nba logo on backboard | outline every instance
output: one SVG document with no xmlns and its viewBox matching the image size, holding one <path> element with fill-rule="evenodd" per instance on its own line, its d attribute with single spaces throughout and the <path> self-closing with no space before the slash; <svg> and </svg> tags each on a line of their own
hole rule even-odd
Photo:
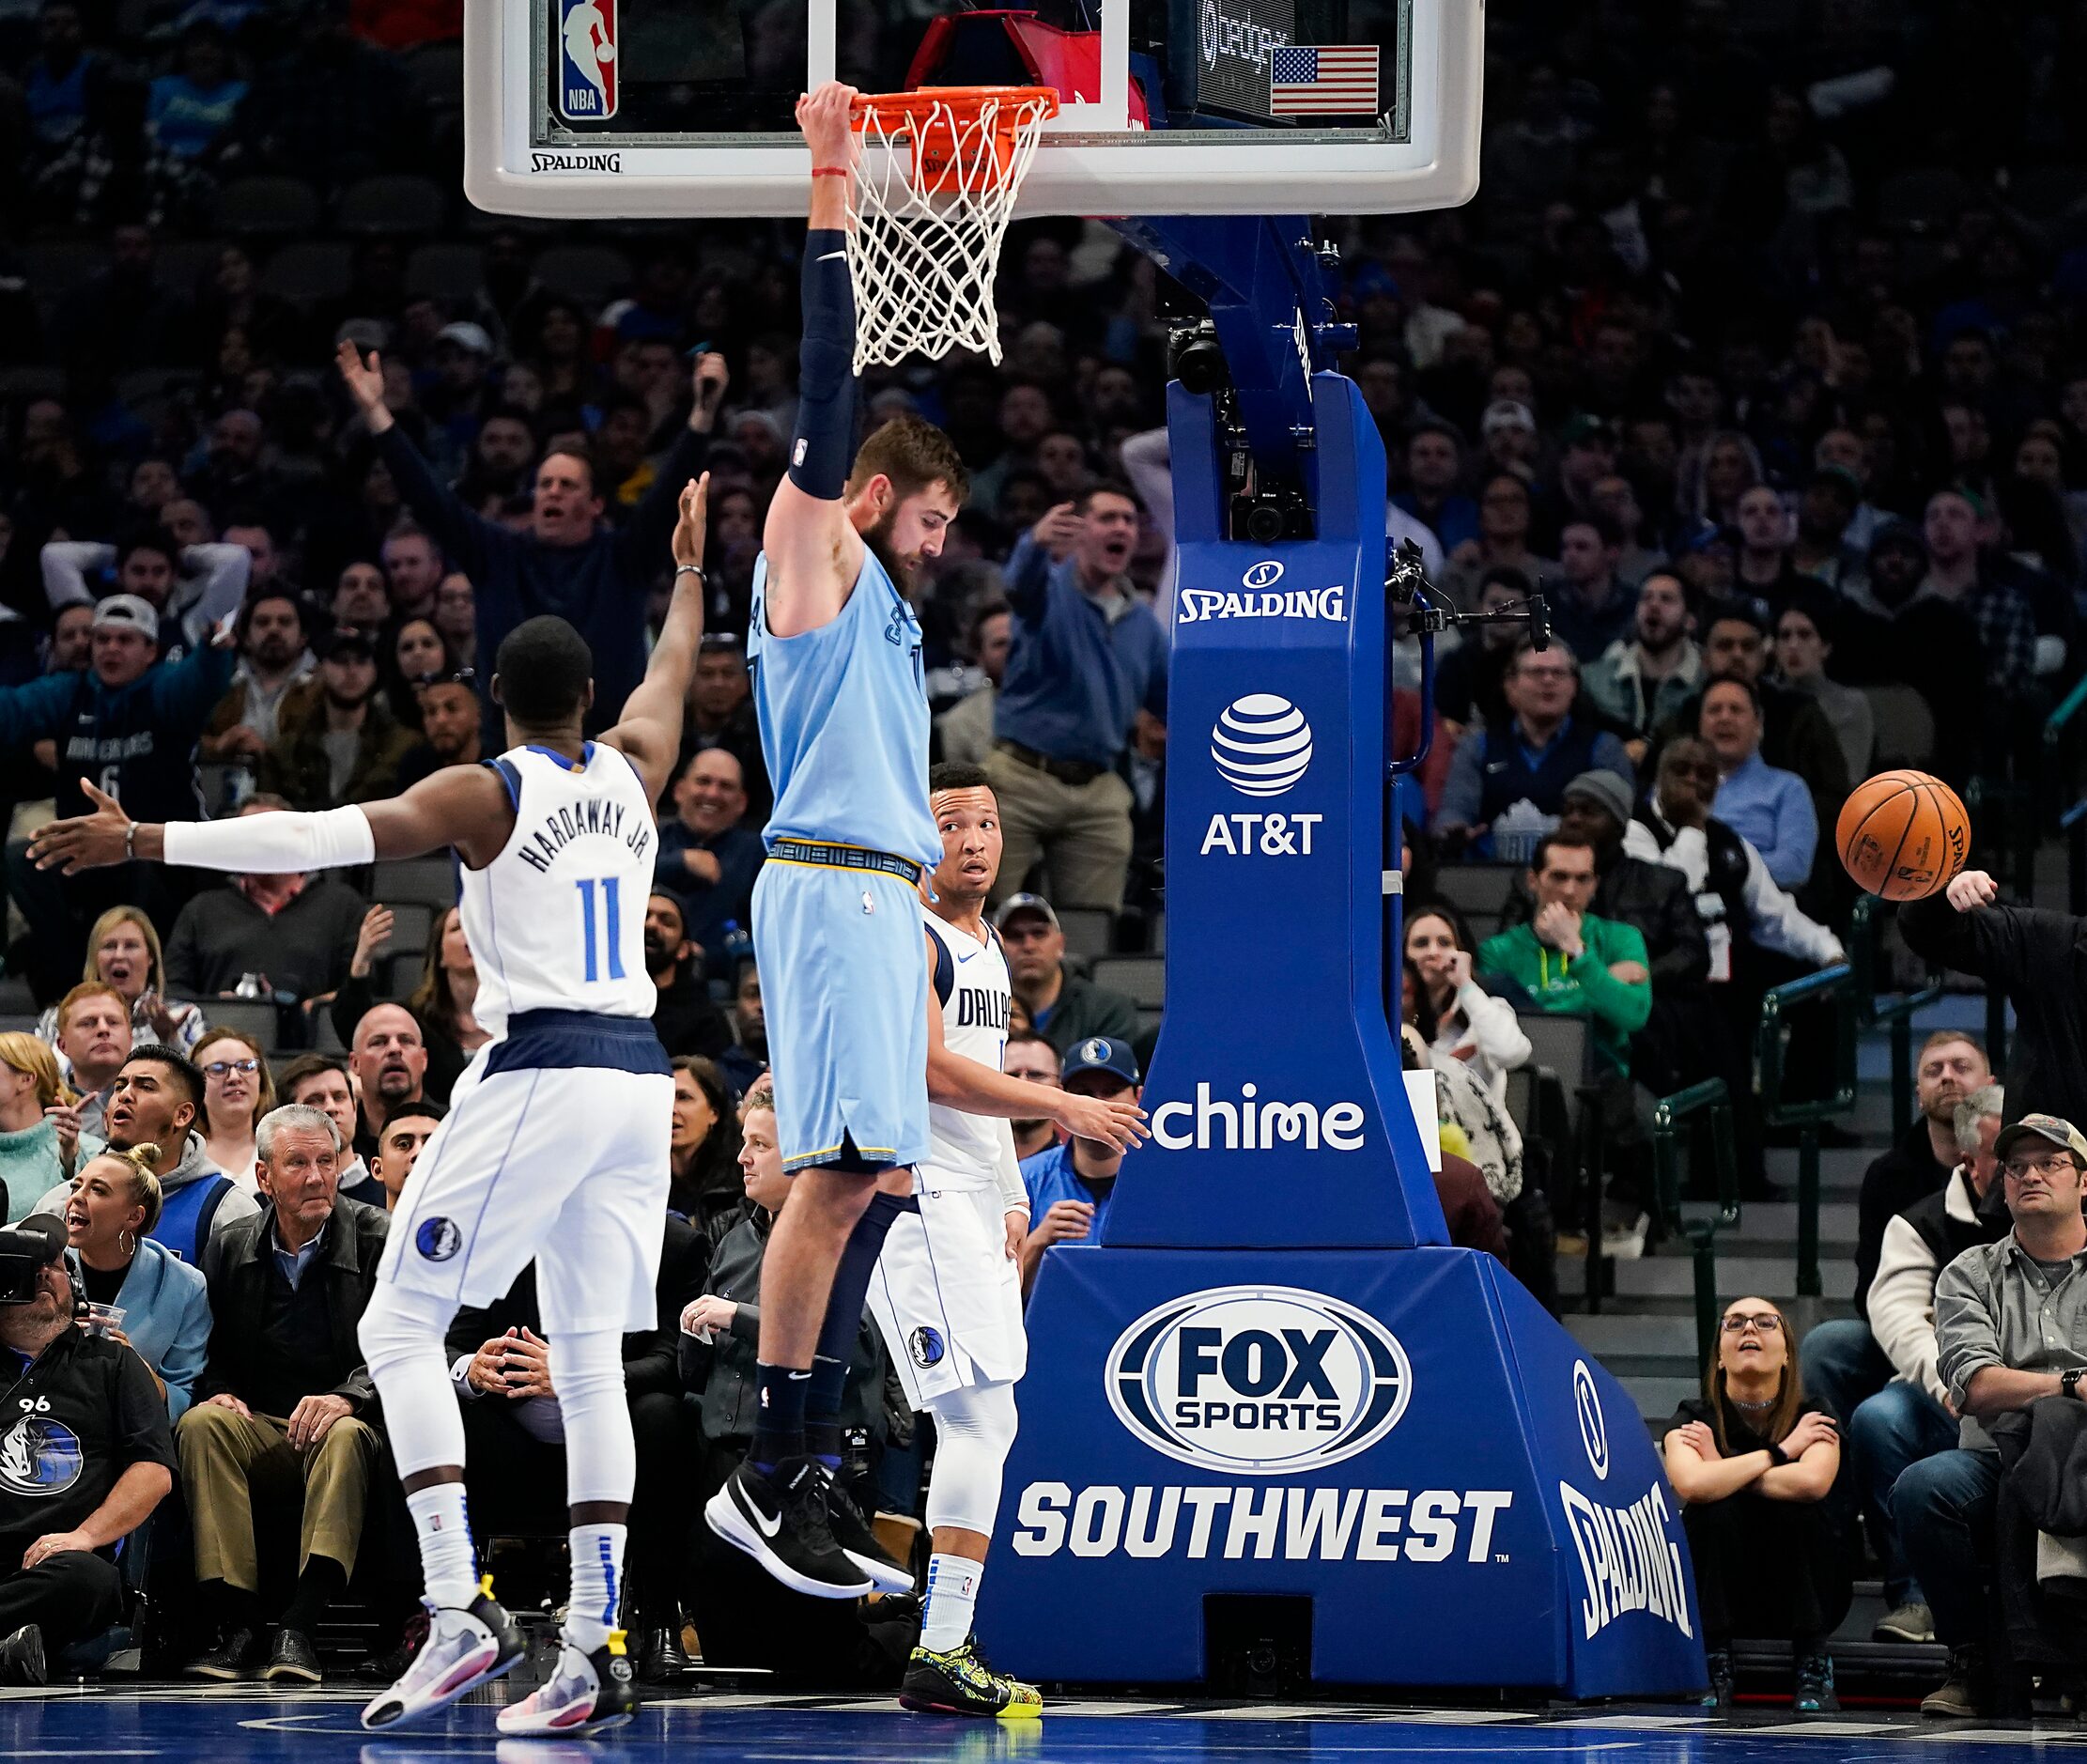
<svg viewBox="0 0 2087 1764">
<path fill-rule="evenodd" d="M 618 100 L 617 54 L 617 0 L 558 0 L 559 31 L 556 107 L 561 119 L 569 123 L 605 120 L 615 114 Z"/>
</svg>

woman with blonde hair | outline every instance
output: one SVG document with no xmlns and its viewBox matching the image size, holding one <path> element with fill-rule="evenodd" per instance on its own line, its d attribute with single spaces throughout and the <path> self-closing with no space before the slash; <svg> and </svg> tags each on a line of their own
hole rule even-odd
<svg viewBox="0 0 2087 1764">
<path fill-rule="evenodd" d="M 5 1221 L 10 1225 L 27 1215 L 44 1193 L 66 1177 L 65 1161 L 53 1111 L 67 1108 L 74 1098 L 61 1080 L 56 1056 L 40 1039 L 22 1031 L 0 1032 L 0 1186 L 5 1188 Z"/>
<path fill-rule="evenodd" d="M 131 1007 L 133 1040 L 138 1044 L 160 1043 L 190 1055 L 208 1026 L 198 1006 L 164 998 L 164 961 L 161 938 L 149 917 L 139 907 L 119 905 L 102 913 L 89 932 L 83 981 L 109 984 L 119 993 Z M 59 1031 L 55 1006 L 45 1011 L 37 1027 L 37 1038 L 54 1047 Z"/>
<path fill-rule="evenodd" d="M 1668 1477 L 1680 1502 L 1694 1571 L 1710 1682 L 1705 1707 L 1729 1709 L 1733 1688 L 1731 1646 L 1738 1640 L 1788 1641 L 1795 1667 L 1793 1708 L 1800 1713 L 1831 1712 L 1838 1708 L 1826 1642 L 1849 1609 L 1852 1586 L 1848 1552 L 1827 1502 L 1842 1459 L 1834 1417 L 1804 1397 L 1790 1326 L 1776 1306 L 1761 1297 L 1744 1297 L 1728 1304 L 1705 1371 L 1703 1398 L 1684 1400 L 1664 1429 L 1662 1447 Z"/>
<path fill-rule="evenodd" d="M 162 1195 L 156 1170 L 161 1159 L 160 1147 L 147 1142 L 122 1153 L 106 1150 L 87 1160 L 74 1180 L 64 1214 L 71 1257 L 89 1304 L 113 1308 L 86 1324 L 137 1353 L 150 1370 L 166 1401 L 170 1419 L 178 1419 L 191 1403 L 194 1384 L 205 1364 L 211 1322 L 205 1277 L 148 1235 L 161 1214 Z"/>
<path fill-rule="evenodd" d="M 258 1123 L 276 1106 L 275 1088 L 265 1057 L 234 1029 L 224 1028 L 209 1030 L 198 1041 L 193 1057 L 205 1081 L 204 1108 L 196 1126 L 205 1136 L 207 1156 L 243 1192 L 255 1194 L 256 1131 Z"/>
</svg>

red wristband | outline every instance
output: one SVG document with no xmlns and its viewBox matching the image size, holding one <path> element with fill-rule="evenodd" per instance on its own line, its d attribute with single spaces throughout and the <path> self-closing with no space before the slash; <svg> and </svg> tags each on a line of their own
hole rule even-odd
<svg viewBox="0 0 2087 1764">
<path fill-rule="evenodd" d="M 843 177 L 851 176 L 851 167 L 813 167 L 812 175 L 815 178 L 823 176 Z"/>
</svg>

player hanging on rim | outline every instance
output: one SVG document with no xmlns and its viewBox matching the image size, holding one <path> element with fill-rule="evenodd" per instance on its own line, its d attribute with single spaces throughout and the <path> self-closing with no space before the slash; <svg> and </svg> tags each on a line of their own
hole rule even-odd
<svg viewBox="0 0 2087 1764">
<path fill-rule="evenodd" d="M 788 474 L 770 503 L 755 580 L 748 646 L 764 751 L 776 793 L 753 907 L 785 1169 L 798 1178 L 765 1255 L 754 1434 L 748 1457 L 704 1509 L 709 1525 L 793 1589 L 834 1599 L 910 1588 L 912 1576 L 886 1554 L 838 1483 L 842 1385 L 871 1277 L 889 1225 L 911 1191 L 910 1168 L 928 1152 L 925 995 L 915 886 L 940 853 L 925 786 L 929 727 L 919 625 L 899 585 L 920 557 L 935 555 L 967 489 L 967 473 L 948 437 L 918 418 L 899 418 L 870 436 L 853 460 L 855 309 L 845 248 L 858 142 L 849 118 L 853 88 L 830 82 L 797 101 L 796 118 L 812 153 L 811 213 L 803 260 L 799 405 Z"/>
<path fill-rule="evenodd" d="M 1050 1118 L 1077 1137 L 1121 1147 L 1143 1136 L 1137 1106 L 1050 1089 L 1003 1074 L 1012 987 L 1003 952 L 982 911 L 1000 865 L 1002 840 L 997 801 L 985 771 L 976 766 L 942 765 L 931 776 L 930 801 L 943 849 L 921 908 L 926 936 L 930 1153 L 916 1175 L 913 1210 L 892 1223 L 869 1298 L 912 1406 L 935 1417 L 937 1448 L 926 1506 L 932 1550 L 920 1639 L 908 1663 L 899 1699 L 912 1709 L 993 1716 L 1038 1715 L 1042 1697 L 1035 1688 L 995 1672 L 980 1658 L 970 1636 L 972 1613 L 1000 1498 L 1002 1470 L 1017 1427 L 1013 1389 L 1027 1361 L 1018 1257 L 1028 1225 L 1028 1201 L 1016 1164 L 1011 1119 Z"/>
<path fill-rule="evenodd" d="M 67 873 L 136 858 L 212 869 L 272 874 L 344 867 L 455 848 L 463 864 L 459 912 L 481 977 L 474 1013 L 493 1037 L 468 1066 L 401 1196 L 360 1335 L 419 1538 L 431 1620 L 427 1639 L 402 1679 L 363 1709 L 364 1727 L 389 1730 L 440 1710 L 512 1668 L 526 1649 L 521 1634 L 477 1575 L 464 1500 L 465 1439 L 442 1345 L 456 1308 L 492 1303 L 533 1260 L 565 1428 L 572 1577 L 559 1663 L 547 1684 L 497 1717 L 502 1734 L 586 1734 L 629 1721 L 636 1700 L 616 1616 L 636 1457 L 620 1354 L 623 1333 L 655 1325 L 653 1294 L 668 1185 L 672 1075 L 650 1020 L 655 1002 L 642 945 L 657 832 L 653 807 L 674 765 L 702 627 L 705 481 L 686 487 L 674 536 L 675 591 L 645 675 L 614 727 L 591 742 L 581 733 L 593 699 L 592 657 L 576 629 L 554 616 L 528 619 L 500 644 L 491 693 L 504 710 L 508 751 L 479 766 L 444 768 L 394 799 L 315 813 L 280 812 L 200 824 L 132 824 L 114 799 L 87 786 L 96 812 L 39 829 L 30 847 L 37 863 Z"/>
</svg>

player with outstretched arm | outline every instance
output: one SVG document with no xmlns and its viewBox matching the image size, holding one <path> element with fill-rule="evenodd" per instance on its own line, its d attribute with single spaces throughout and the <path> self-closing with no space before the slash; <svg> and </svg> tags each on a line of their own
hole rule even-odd
<svg viewBox="0 0 2087 1764">
<path fill-rule="evenodd" d="M 705 480 L 686 486 L 673 539 L 675 591 L 645 675 L 613 727 L 589 741 L 582 727 L 593 700 L 592 656 L 576 629 L 553 616 L 526 620 L 502 642 L 490 691 L 504 713 L 508 750 L 483 765 L 444 768 L 394 799 L 311 813 L 273 812 L 204 824 L 140 825 L 91 786 L 95 813 L 42 828 L 31 842 L 34 861 L 68 873 L 133 858 L 235 872 L 279 873 L 345 867 L 454 848 L 461 863 L 460 916 L 480 975 L 474 1015 L 493 1037 L 468 1066 L 400 1198 L 360 1336 L 416 1527 L 431 1616 L 428 1636 L 403 1678 L 363 1709 L 363 1727 L 386 1731 L 430 1714 L 511 1669 L 525 1651 L 522 1636 L 477 1573 L 464 1499 L 465 1440 L 442 1344 L 456 1308 L 491 1303 L 533 1261 L 565 1429 L 572 1574 L 560 1661 L 547 1684 L 497 1717 L 502 1734 L 586 1734 L 629 1721 L 636 1697 L 616 1615 L 636 1459 L 621 1357 L 623 1333 L 650 1328 L 669 1176 L 672 1071 L 650 1020 L 656 1001 L 642 942 L 657 832 L 653 806 L 672 771 L 703 626 Z"/>
</svg>

